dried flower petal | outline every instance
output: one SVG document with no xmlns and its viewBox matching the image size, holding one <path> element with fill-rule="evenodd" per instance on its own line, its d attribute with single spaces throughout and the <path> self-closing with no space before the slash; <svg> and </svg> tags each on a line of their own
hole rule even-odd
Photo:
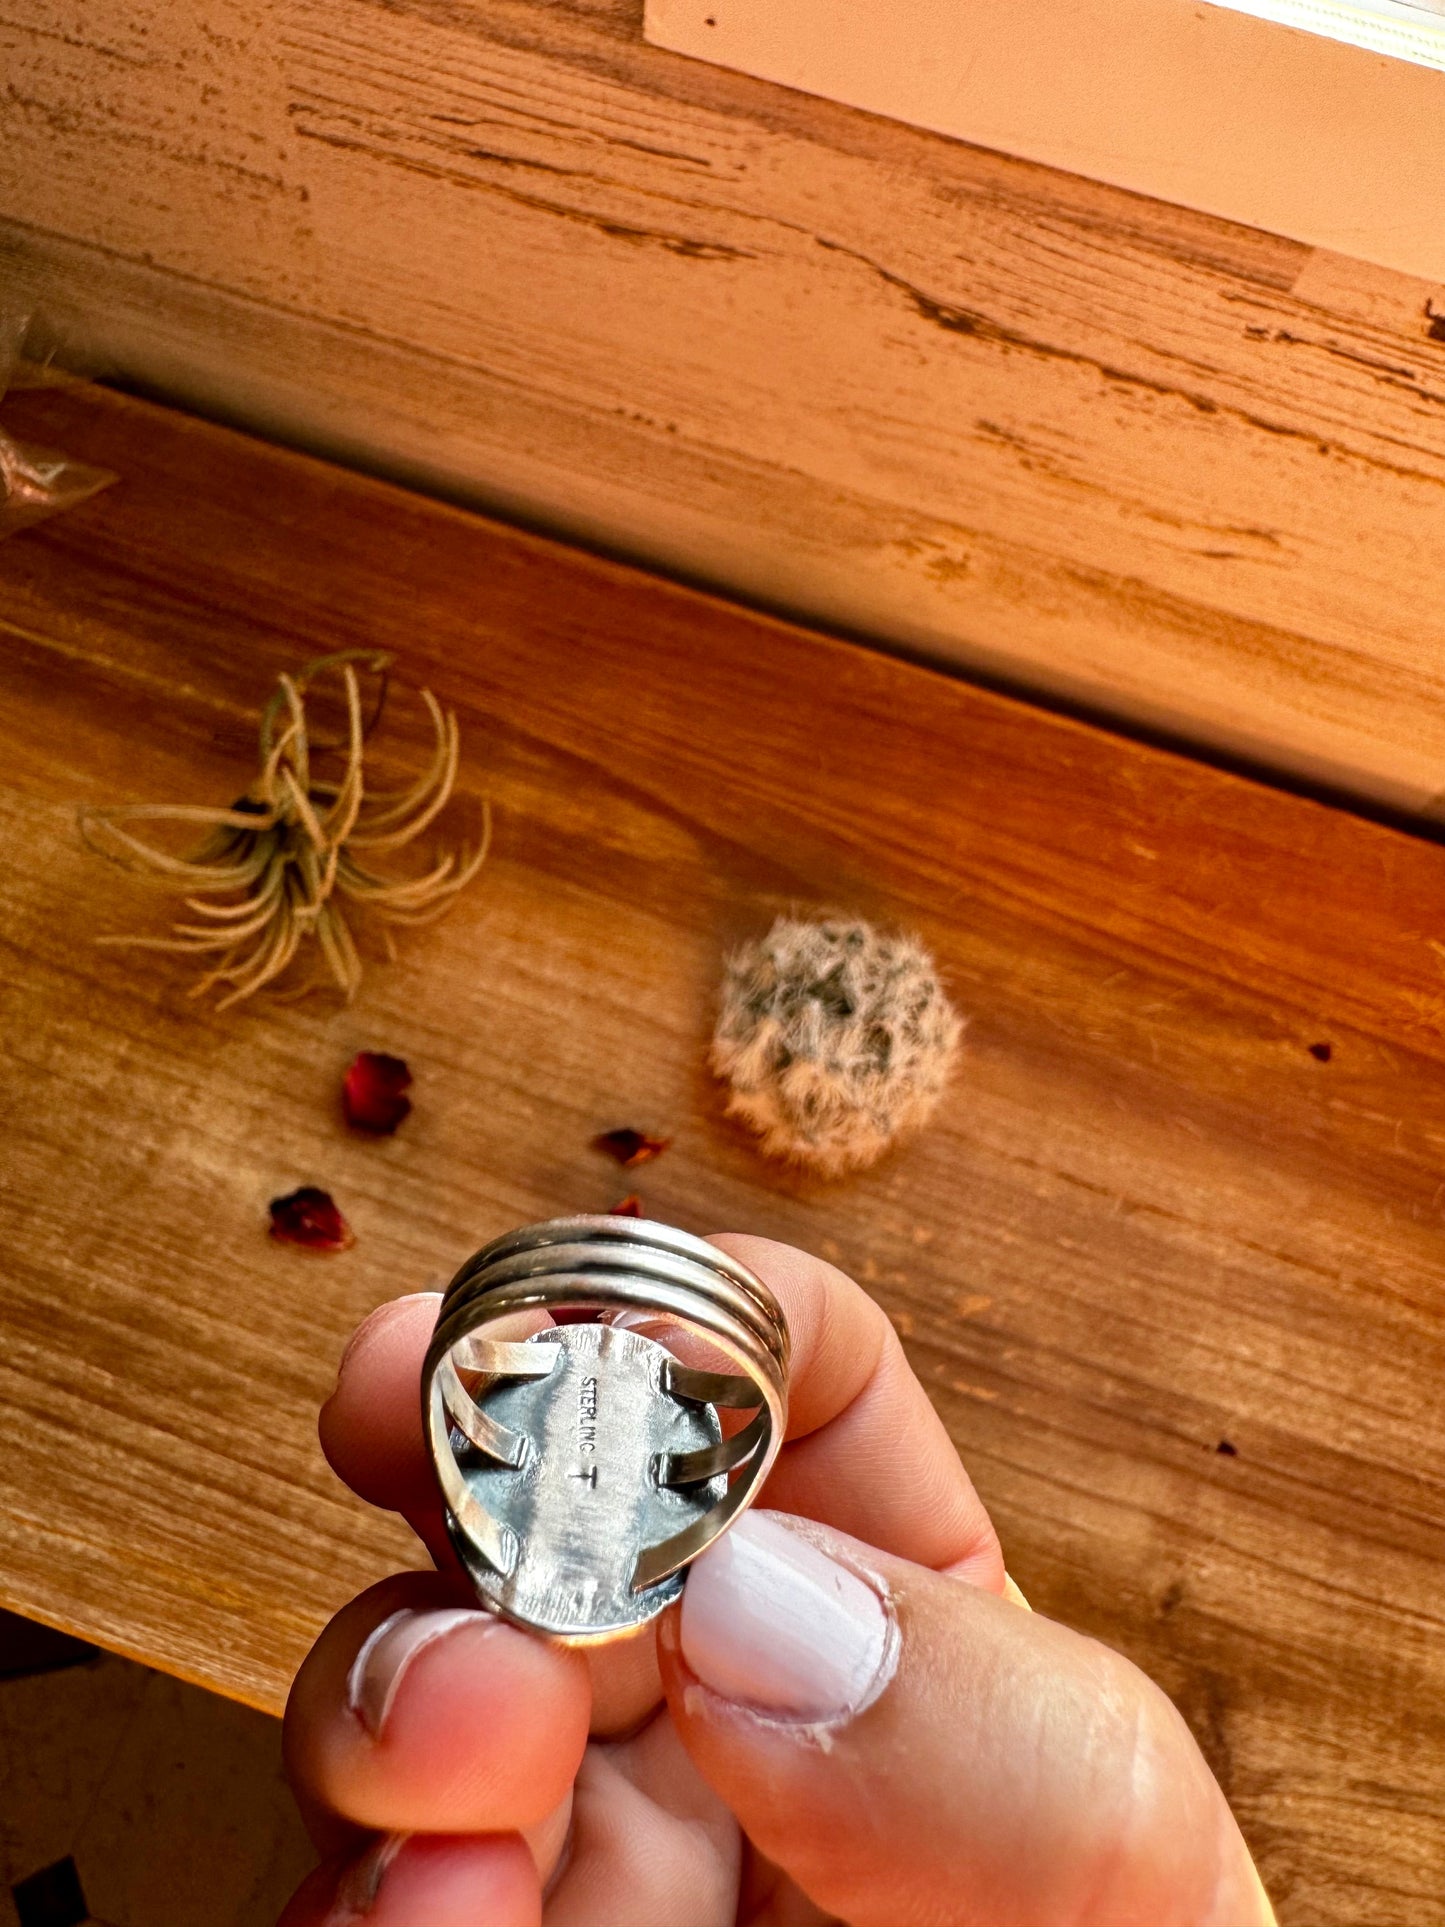
<svg viewBox="0 0 1445 1927">
<path fill-rule="evenodd" d="M 608 1214 L 640 1218 L 646 1215 L 641 1197 L 635 1193 L 630 1193 L 611 1208 Z"/>
<path fill-rule="evenodd" d="M 375 1135 L 387 1135 L 393 1133 L 412 1108 L 411 1099 L 404 1094 L 413 1083 L 412 1076 L 404 1059 L 383 1053 L 363 1051 L 356 1056 L 345 1076 L 342 1095 L 344 1112 L 348 1123 L 355 1128 Z"/>
<path fill-rule="evenodd" d="M 288 1195 L 272 1200 L 269 1208 L 271 1218 L 270 1235 L 277 1240 L 317 1252 L 338 1252 L 350 1248 L 355 1242 L 354 1235 L 329 1193 L 315 1186 L 303 1186 Z"/>
<path fill-rule="evenodd" d="M 600 1134 L 592 1140 L 593 1148 L 611 1157 L 625 1169 L 630 1169 L 653 1160 L 669 1148 L 672 1139 L 655 1136 L 632 1128 L 621 1128 Z"/>
</svg>

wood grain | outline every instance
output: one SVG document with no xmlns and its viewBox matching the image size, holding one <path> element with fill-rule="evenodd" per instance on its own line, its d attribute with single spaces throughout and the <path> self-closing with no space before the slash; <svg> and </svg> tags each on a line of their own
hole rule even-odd
<svg viewBox="0 0 1445 1927">
<path fill-rule="evenodd" d="M 3 1343 L 0 1347 L 0 1602 L 271 1709 L 311 1636 L 349 1592 L 412 1554 L 403 1533 L 338 1490 L 314 1446 L 314 1414 L 352 1321 L 391 1294 L 439 1284 L 481 1240 L 528 1218 L 608 1206 L 628 1182 L 588 1148 L 594 1131 L 626 1123 L 673 1134 L 674 1149 L 640 1174 L 649 1210 L 691 1228 L 748 1227 L 819 1249 L 849 1267 L 886 1305 L 1000 1524 L 1012 1568 L 1036 1604 L 1129 1650 L 1178 1698 L 1228 1788 L 1287 1923 L 1420 1922 L 1445 1890 L 1441 1246 L 1445 1126 L 1445 850 L 126 399 L 81 390 L 16 398 L 16 428 L 121 472 L 117 488 L 0 548 L 5 1141 Z M 466 798 L 492 798 L 498 839 L 484 882 L 344 1010 L 323 998 L 216 1014 L 186 998 L 183 968 L 92 947 L 93 933 L 148 926 L 162 910 L 78 844 L 77 802 L 231 797 L 246 778 L 256 710 L 275 672 L 329 646 L 383 643 L 461 714 Z M 863 1179 L 830 1187 L 763 1164 L 724 1119 L 702 1060 L 723 949 L 788 906 L 859 910 L 921 931 L 971 1018 L 960 1075 L 936 1127 Z M 338 1076 L 359 1046 L 401 1053 L 416 1072 L 416 1112 L 392 1141 L 352 1139 L 337 1118 Z M 302 1181 L 330 1186 L 359 1234 L 350 1254 L 314 1260 L 266 1240 L 266 1200 Z"/>
<path fill-rule="evenodd" d="M 653 45 L 947 135 L 1431 279 L 1445 279 L 1445 235 L 1439 219 L 1445 172 L 1436 136 L 1445 108 L 1445 30 L 1420 6 L 1358 8 L 1328 0 L 1273 0 L 1273 4 L 1166 8 L 1156 0 L 1075 0 L 1065 9 L 1041 0 L 972 0 L 966 10 L 928 0 L 795 0 L 645 0 L 644 32 Z"/>
<path fill-rule="evenodd" d="M 103 366 L 186 404 L 826 622 L 1413 810 L 1445 792 L 1445 342 L 1432 335 L 1426 284 L 701 66 L 642 44 L 640 0 L 195 0 L 28 0 L 0 24 L 0 200 L 7 298 L 39 302 L 71 361 Z"/>
</svg>

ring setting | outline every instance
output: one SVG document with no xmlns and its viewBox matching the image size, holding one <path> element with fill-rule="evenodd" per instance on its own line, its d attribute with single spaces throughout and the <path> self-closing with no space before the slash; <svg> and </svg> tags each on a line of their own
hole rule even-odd
<svg viewBox="0 0 1445 1927">
<path fill-rule="evenodd" d="M 680 1595 L 689 1564 L 730 1526 L 757 1494 L 781 1447 L 786 1423 L 789 1340 L 785 1316 L 767 1286 L 744 1265 L 703 1240 L 660 1223 L 608 1215 L 564 1218 L 522 1228 L 488 1244 L 462 1266 L 445 1292 L 422 1374 L 423 1422 L 453 1545 L 482 1603 L 517 1622 L 572 1644 L 611 1639 L 646 1623 Z"/>
</svg>

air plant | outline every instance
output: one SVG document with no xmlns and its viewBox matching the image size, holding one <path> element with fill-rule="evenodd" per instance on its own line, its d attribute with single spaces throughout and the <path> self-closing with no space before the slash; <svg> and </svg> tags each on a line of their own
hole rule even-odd
<svg viewBox="0 0 1445 1927">
<path fill-rule="evenodd" d="M 356 915 L 375 924 L 389 957 L 395 957 L 392 928 L 426 923 L 441 915 L 480 868 L 487 854 L 491 823 L 485 807 L 479 847 L 447 851 L 419 875 L 384 875 L 387 862 L 430 827 L 451 798 L 458 770 L 459 740 L 456 720 L 425 688 L 419 692 L 434 730 L 434 746 L 426 770 L 405 790 L 370 793 L 365 784 L 365 745 L 384 708 L 390 655 L 354 649 L 318 658 L 293 675 L 283 674 L 260 719 L 258 773 L 246 793 L 227 809 L 185 804 L 132 805 L 81 812 L 81 830 L 91 848 L 181 896 L 192 919 L 175 921 L 170 936 L 106 936 L 99 942 L 209 959 L 192 995 L 229 985 L 218 1008 L 237 1003 L 279 978 L 310 943 L 349 1003 L 361 983 L 362 965 L 351 926 Z M 347 726 L 339 749 L 315 743 L 308 723 L 307 702 L 313 683 L 326 674 L 340 678 Z M 127 828 L 143 821 L 195 826 L 209 833 L 188 857 L 158 848 Z M 358 668 L 382 677 L 381 692 L 369 723 L 364 720 Z M 342 759 L 335 777 L 319 776 L 313 763 L 333 753 Z"/>
</svg>

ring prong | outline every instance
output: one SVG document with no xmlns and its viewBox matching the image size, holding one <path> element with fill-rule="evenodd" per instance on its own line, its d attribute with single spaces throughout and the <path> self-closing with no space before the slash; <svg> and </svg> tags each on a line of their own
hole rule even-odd
<svg viewBox="0 0 1445 1927">
<path fill-rule="evenodd" d="M 768 1434 L 770 1416 L 763 1408 L 746 1427 L 716 1445 L 681 1453 L 655 1454 L 652 1463 L 654 1480 L 660 1485 L 668 1487 L 683 1487 L 704 1482 L 745 1464 Z"/>
</svg>

